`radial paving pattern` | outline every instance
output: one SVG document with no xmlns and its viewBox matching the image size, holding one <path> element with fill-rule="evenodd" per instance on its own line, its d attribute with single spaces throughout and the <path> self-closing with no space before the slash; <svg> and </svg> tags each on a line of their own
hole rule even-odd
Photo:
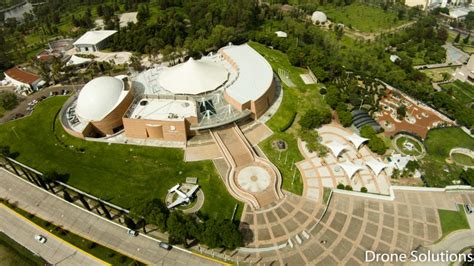
<svg viewBox="0 0 474 266">
<path fill-rule="evenodd" d="M 300 265 L 308 264 L 327 265 L 360 265 L 364 263 L 365 250 L 408 253 L 420 245 L 428 245 L 439 239 L 442 234 L 437 209 L 446 209 L 455 210 L 456 203 L 474 203 L 474 192 L 423 192 L 417 191 L 395 190 L 395 201 L 371 199 L 352 195 L 334 194 L 327 211 L 320 223 L 310 231 L 306 230 L 309 234 L 308 240 L 299 232 L 301 245 L 291 236 L 293 247 L 288 246 L 275 250 L 256 253 L 246 253 L 240 252 L 235 255 L 239 261 L 263 265 L 277 264 Z M 317 213 L 321 208 L 303 199 L 304 204 L 297 204 L 301 199 L 297 196 L 290 196 L 287 201 L 268 212 L 262 213 L 254 213 L 244 212 L 244 221 L 253 221 L 252 231 L 255 238 L 254 245 L 261 247 L 270 246 L 271 238 L 277 243 L 286 237 L 276 238 L 274 232 L 288 232 L 291 228 L 310 228 L 314 220 L 311 216 L 305 217 L 298 216 Z"/>
<path fill-rule="evenodd" d="M 253 165 L 242 168 L 239 172 L 237 176 L 237 181 L 240 186 L 245 190 L 252 193 L 261 192 L 265 190 L 270 184 L 272 180 L 270 173 L 264 168 L 256 165 Z"/>
</svg>

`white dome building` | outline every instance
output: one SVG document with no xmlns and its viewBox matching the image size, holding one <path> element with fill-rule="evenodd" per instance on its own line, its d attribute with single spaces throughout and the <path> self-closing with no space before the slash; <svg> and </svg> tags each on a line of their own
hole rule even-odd
<svg viewBox="0 0 474 266">
<path fill-rule="evenodd" d="M 326 14 L 320 11 L 316 11 L 312 14 L 311 19 L 313 24 L 322 24 L 326 23 L 328 19 L 327 18 Z"/>
<path fill-rule="evenodd" d="M 228 80 L 229 74 L 225 67 L 210 60 L 199 60 L 197 61 L 191 58 L 186 62 L 166 69 L 159 75 L 159 83 L 164 89 L 175 94 L 182 94 L 195 95 L 214 90 L 218 88 Z"/>
<path fill-rule="evenodd" d="M 86 84 L 81 91 L 78 97 L 76 107 L 76 115 L 82 122 L 99 121 L 105 118 L 125 97 L 127 93 L 125 90 L 124 82 L 118 78 L 105 76 L 94 79 Z"/>
</svg>

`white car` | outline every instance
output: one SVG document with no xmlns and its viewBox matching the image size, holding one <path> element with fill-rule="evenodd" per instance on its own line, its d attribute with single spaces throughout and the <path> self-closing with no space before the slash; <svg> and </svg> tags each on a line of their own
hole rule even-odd
<svg viewBox="0 0 474 266">
<path fill-rule="evenodd" d="M 39 235 L 35 235 L 34 239 L 38 241 L 38 242 L 43 244 L 46 243 L 47 240 L 46 237 L 43 236 L 38 234 Z"/>
</svg>

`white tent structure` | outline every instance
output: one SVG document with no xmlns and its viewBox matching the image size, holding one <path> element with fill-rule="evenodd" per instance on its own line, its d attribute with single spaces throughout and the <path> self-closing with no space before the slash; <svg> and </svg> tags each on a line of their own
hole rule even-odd
<svg viewBox="0 0 474 266">
<path fill-rule="evenodd" d="M 334 141 L 324 144 L 330 149 L 332 153 L 336 158 L 340 156 L 340 155 L 346 148 L 346 146 L 336 141 Z"/>
<path fill-rule="evenodd" d="M 75 55 L 72 55 L 71 57 L 66 64 L 66 65 L 70 66 L 71 65 L 82 65 L 88 63 L 92 61 L 92 59 L 79 57 Z"/>
<path fill-rule="evenodd" d="M 344 170 L 344 171 L 348 176 L 351 180 L 354 175 L 354 174 L 363 169 L 363 166 L 356 165 L 350 162 L 345 162 L 337 164 Z"/>
<path fill-rule="evenodd" d="M 224 66 L 209 60 L 195 60 L 191 58 L 186 62 L 163 70 L 159 77 L 159 84 L 165 89 L 175 94 L 188 94 L 195 95 L 214 90 L 225 83 L 228 79 L 229 73 Z"/>
<path fill-rule="evenodd" d="M 361 145 L 365 142 L 369 140 L 370 139 L 364 138 L 356 134 L 353 134 L 345 138 L 349 141 L 355 146 L 356 150 L 358 150 Z"/>
<path fill-rule="evenodd" d="M 326 14 L 320 11 L 316 11 L 312 14 L 311 19 L 314 25 L 315 24 L 317 23 L 321 24 L 325 24 L 323 23 L 327 22 L 327 18 Z"/>
<path fill-rule="evenodd" d="M 387 167 L 388 167 L 388 165 L 375 159 L 376 158 L 372 158 L 366 161 L 366 165 L 374 172 L 375 176 L 378 176 L 382 171 L 384 169 Z"/>
</svg>

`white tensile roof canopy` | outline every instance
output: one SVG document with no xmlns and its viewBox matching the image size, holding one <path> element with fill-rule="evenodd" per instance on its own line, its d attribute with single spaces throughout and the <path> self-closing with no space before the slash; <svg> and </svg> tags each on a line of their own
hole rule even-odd
<svg viewBox="0 0 474 266">
<path fill-rule="evenodd" d="M 346 149 L 346 146 L 336 141 L 333 141 L 325 144 L 331 151 L 336 158 L 342 153 L 342 151 Z"/>
<path fill-rule="evenodd" d="M 195 95 L 214 90 L 216 89 L 227 81 L 229 74 L 225 67 L 221 65 L 208 60 L 195 60 L 191 57 L 186 63 L 180 64 L 163 70 L 159 77 L 159 84 L 165 89 L 175 94 L 190 94 Z"/>
<path fill-rule="evenodd" d="M 365 142 L 369 140 L 370 139 L 364 138 L 356 134 L 353 134 L 345 138 L 349 141 L 354 145 L 356 149 L 360 149 L 358 148 Z"/>
<path fill-rule="evenodd" d="M 75 55 L 72 55 L 68 62 L 67 61 L 67 65 L 81 65 L 89 62 L 93 60 L 92 59 L 79 57 Z"/>
<path fill-rule="evenodd" d="M 106 39 L 117 32 L 116 30 L 101 30 L 97 31 L 88 31 L 73 43 L 75 45 L 95 45 Z"/>
<path fill-rule="evenodd" d="M 370 159 L 366 161 L 366 165 L 374 172 L 375 176 L 378 176 L 383 169 L 387 167 L 388 166 L 384 163 L 377 160 L 373 158 Z"/>
<path fill-rule="evenodd" d="M 348 162 L 344 162 L 338 164 L 344 171 L 348 176 L 348 177 L 352 179 L 353 175 L 360 170 L 364 169 L 363 168 L 362 166 L 356 165 L 352 163 Z"/>
</svg>

